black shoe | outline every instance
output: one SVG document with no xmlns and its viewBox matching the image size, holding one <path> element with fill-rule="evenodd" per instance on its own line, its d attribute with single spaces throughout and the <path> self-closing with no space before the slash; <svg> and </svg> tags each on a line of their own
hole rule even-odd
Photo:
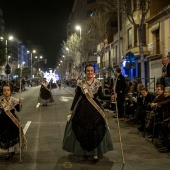
<svg viewBox="0 0 170 170">
<path fill-rule="evenodd" d="M 144 127 L 140 126 L 139 128 L 138 126 L 138 130 L 141 132 L 145 131 L 144 130 Z"/>
<path fill-rule="evenodd" d="M 12 158 L 15 154 L 15 152 L 12 152 L 10 154 Z"/>
<path fill-rule="evenodd" d="M 91 161 L 92 164 L 97 164 L 95 163 L 99 162 L 99 159 L 94 159 L 94 157 Z"/>
<path fill-rule="evenodd" d="M 159 136 L 153 135 L 148 135 L 148 138 L 157 138 Z"/>
<path fill-rule="evenodd" d="M 88 156 L 87 155 L 83 155 L 83 160 L 88 160 Z"/>
<path fill-rule="evenodd" d="M 161 147 L 163 148 L 158 148 L 158 150 L 159 152 L 164 153 L 168 152 L 170 150 L 166 147 Z"/>
<path fill-rule="evenodd" d="M 159 142 L 154 142 L 154 145 L 158 148 L 163 148 L 164 147 L 163 143 Z"/>
<path fill-rule="evenodd" d="M 5 157 L 5 160 L 9 160 L 11 157 L 10 153 L 9 155 L 8 153 Z"/>
<path fill-rule="evenodd" d="M 153 136 L 152 135 L 148 135 L 148 138 L 153 138 Z"/>
</svg>

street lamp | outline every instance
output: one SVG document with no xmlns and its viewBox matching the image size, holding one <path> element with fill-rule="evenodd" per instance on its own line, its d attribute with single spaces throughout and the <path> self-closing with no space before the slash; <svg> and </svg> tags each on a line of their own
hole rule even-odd
<svg viewBox="0 0 170 170">
<path fill-rule="evenodd" d="M 82 74 L 82 54 L 80 57 L 80 74 Z M 77 28 L 75 29 L 80 31 L 80 41 L 81 39 L 81 26 L 78 25 L 74 28 Z"/>
<path fill-rule="evenodd" d="M 31 80 L 33 77 L 33 68 L 32 61 L 33 53 L 36 53 L 36 50 L 32 50 L 34 51 L 29 52 L 31 51 L 27 51 L 27 53 L 31 53 L 30 54 L 31 63 L 30 61 L 31 64 Z"/>
<path fill-rule="evenodd" d="M 40 70 L 39 65 L 39 61 L 41 61 L 42 60 L 43 62 L 42 58 L 43 60 L 43 56 L 38 56 L 40 57 L 36 56 L 34 57 L 38 60 L 32 64 L 35 65 L 33 64 L 37 63 L 37 75 L 38 77 L 39 68 Z"/>
<path fill-rule="evenodd" d="M 5 72 L 7 75 L 7 83 L 9 80 L 9 75 L 11 72 L 11 67 L 9 65 L 8 60 L 9 62 L 8 53 L 8 40 L 11 40 L 9 41 L 13 40 L 13 36 L 9 36 L 9 37 L 5 39 L 5 49 L 6 61 L 7 63 L 5 68 Z M 0 38 L 3 40 L 3 37 Z"/>
<path fill-rule="evenodd" d="M 80 40 L 81 38 L 81 27 L 78 25 L 75 27 L 77 31 L 78 29 L 80 32 Z"/>
</svg>

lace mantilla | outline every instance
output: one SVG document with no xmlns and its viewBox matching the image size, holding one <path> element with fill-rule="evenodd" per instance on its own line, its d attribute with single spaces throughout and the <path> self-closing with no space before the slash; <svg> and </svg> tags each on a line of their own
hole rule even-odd
<svg viewBox="0 0 170 170">
<path fill-rule="evenodd" d="M 100 86 L 102 86 L 101 82 L 99 80 L 95 79 L 94 79 L 93 83 L 90 85 L 85 81 L 87 80 L 80 80 L 77 82 L 77 86 L 81 87 L 82 90 L 82 84 L 84 84 L 86 88 L 87 88 L 91 98 L 94 98 L 94 94 L 96 94 Z M 84 94 L 83 90 L 82 91 Z"/>
<path fill-rule="evenodd" d="M 19 100 L 13 97 L 10 97 L 10 100 L 8 101 L 4 98 L 1 99 L 1 102 L 4 102 L 3 107 L 3 108 L 7 108 L 5 109 L 7 110 L 15 109 L 14 108 L 18 103 L 19 105 Z M 0 107 L 1 108 L 2 108 L 1 104 Z"/>
</svg>

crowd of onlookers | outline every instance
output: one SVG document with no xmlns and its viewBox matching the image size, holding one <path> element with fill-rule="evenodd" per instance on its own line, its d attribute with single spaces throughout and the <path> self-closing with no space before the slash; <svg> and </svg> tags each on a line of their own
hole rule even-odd
<svg viewBox="0 0 170 170">
<path fill-rule="evenodd" d="M 149 140 L 151 140 L 157 148 L 159 152 L 170 152 L 170 56 L 162 57 L 162 74 L 156 83 L 156 88 L 150 92 L 148 88 L 142 84 L 142 81 L 138 78 L 134 76 L 133 81 L 126 80 L 126 87 L 124 107 L 123 109 L 124 111 L 123 120 L 130 124 L 135 124 L 140 132 L 143 133 L 143 136 L 147 136 Z M 110 94 L 114 93 L 114 85 L 112 79 L 107 79 L 104 84 L 104 90 L 105 94 Z M 109 105 L 109 109 L 116 111 L 116 107 L 115 102 L 108 104 L 104 105 L 107 109 Z"/>
<path fill-rule="evenodd" d="M 26 80 L 23 78 L 20 82 L 20 79 L 16 79 L 10 80 L 6 81 L 8 80 L 0 80 L 0 95 L 2 95 L 2 88 L 5 84 L 9 84 L 11 87 L 12 93 L 16 93 L 20 91 L 20 88 L 22 92 L 23 91 L 27 88 L 25 87 L 30 87 L 39 85 L 40 83 L 40 81 L 38 80 Z"/>
<path fill-rule="evenodd" d="M 129 124 L 135 124 L 138 130 L 139 131 L 150 140 L 152 141 L 157 148 L 159 152 L 166 152 L 170 151 L 170 87 L 165 87 L 158 82 L 156 83 L 156 87 L 155 92 L 149 92 L 149 90 L 142 83 L 138 78 L 134 77 L 133 81 L 131 81 L 127 80 L 127 84 L 125 97 L 124 110 L 124 115 L 122 120 Z M 104 88 L 105 94 L 109 94 L 113 93 L 113 86 L 112 82 L 108 79 L 105 83 Z M 104 105 L 106 109 L 110 109 L 114 111 L 116 111 L 116 107 L 114 101 L 112 104 L 111 102 L 107 105 L 107 101 Z"/>
</svg>

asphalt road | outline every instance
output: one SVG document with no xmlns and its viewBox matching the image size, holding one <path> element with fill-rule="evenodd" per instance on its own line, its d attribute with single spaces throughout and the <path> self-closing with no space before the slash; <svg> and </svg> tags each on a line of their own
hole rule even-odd
<svg viewBox="0 0 170 170">
<path fill-rule="evenodd" d="M 8 161 L 4 159 L 5 153 L 1 152 L 0 155 L 0 170 L 63 170 L 67 169 L 74 170 L 96 170 L 96 168 L 99 170 L 122 170 L 122 156 L 120 146 L 117 124 L 117 120 L 111 116 L 114 115 L 110 112 L 106 112 L 110 128 L 112 138 L 114 145 L 114 151 L 111 151 L 105 154 L 103 158 L 97 164 L 93 165 L 88 161 L 83 161 L 81 157 L 76 157 L 72 154 L 62 150 L 62 143 L 64 131 L 66 123 L 66 117 L 68 113 L 74 94 L 74 88 L 70 88 L 53 89 L 52 92 L 55 102 L 47 106 L 43 106 L 39 105 L 37 101 L 39 92 L 40 86 L 32 87 L 21 93 L 21 97 L 23 100 L 23 107 L 22 111 L 18 114 L 25 132 L 27 140 L 27 151 L 22 153 L 22 162 L 19 161 L 19 152 L 13 158 Z M 122 140 L 123 150 L 124 160 L 125 158 L 124 170 L 165 170 L 169 169 L 170 165 L 170 153 L 160 153 L 156 150 L 154 146 L 148 139 L 143 137 L 141 133 L 136 130 L 136 125 L 130 125 L 125 122 L 120 121 L 120 128 Z M 19 94 L 15 94 L 14 97 L 19 97 Z"/>
</svg>

